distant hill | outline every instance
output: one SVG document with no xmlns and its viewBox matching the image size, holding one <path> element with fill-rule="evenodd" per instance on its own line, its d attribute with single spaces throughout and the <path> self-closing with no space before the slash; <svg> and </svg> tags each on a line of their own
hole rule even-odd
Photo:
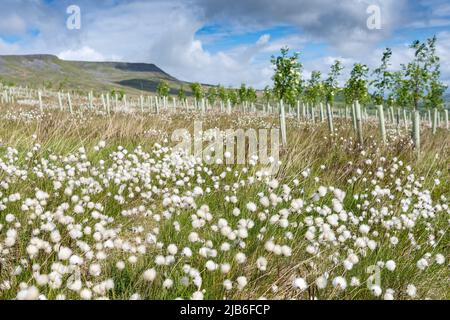
<svg viewBox="0 0 450 320">
<path fill-rule="evenodd" d="M 122 89 L 128 92 L 135 93 L 142 90 L 154 92 L 158 84 L 161 80 L 165 80 L 171 88 L 171 94 L 178 92 L 179 85 L 184 84 L 185 90 L 189 91 L 188 83 L 182 82 L 165 72 L 154 64 L 140 63 L 112 62 L 98 62 L 70 61 L 62 60 L 53 55 L 0 55 L 0 80 L 18 85 L 26 85 L 34 87 L 44 87 L 55 90 L 104 91 L 108 91 L 114 89 Z"/>
</svg>

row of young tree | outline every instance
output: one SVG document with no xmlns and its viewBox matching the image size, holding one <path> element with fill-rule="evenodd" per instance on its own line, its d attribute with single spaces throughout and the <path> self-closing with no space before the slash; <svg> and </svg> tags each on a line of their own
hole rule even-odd
<svg viewBox="0 0 450 320">
<path fill-rule="evenodd" d="M 233 105 L 239 104 L 254 103 L 257 101 L 257 92 L 253 87 L 248 87 L 243 83 L 239 89 L 227 88 L 221 85 L 215 86 L 208 86 L 207 89 L 199 83 L 189 83 L 190 94 L 198 101 L 201 101 L 202 99 L 206 99 L 210 105 L 214 105 L 218 101 L 225 103 L 228 101 Z M 170 92 L 170 87 L 166 81 L 161 81 L 156 88 L 156 92 L 159 97 L 168 97 Z M 186 101 L 187 97 L 187 93 L 183 85 L 178 88 L 177 97 L 180 101 Z"/>
<path fill-rule="evenodd" d="M 225 104 L 228 100 L 232 105 L 254 103 L 259 99 L 265 104 L 282 100 L 287 104 L 295 106 L 298 101 L 316 106 L 320 103 L 333 106 L 342 105 L 349 106 L 357 101 L 363 106 L 369 105 L 415 109 L 424 108 L 442 108 L 444 104 L 444 94 L 447 87 L 440 81 L 440 60 L 436 53 L 436 36 L 423 41 L 415 41 L 409 46 L 414 52 L 414 58 L 408 64 L 402 64 L 400 70 L 392 72 L 391 68 L 392 49 L 386 48 L 383 53 L 380 65 L 371 72 L 366 64 L 354 63 L 349 78 L 341 88 L 338 81 L 344 68 L 341 62 L 337 60 L 332 64 L 327 75 L 323 76 L 320 71 L 312 71 L 309 79 L 302 78 L 303 65 L 299 62 L 299 53 L 289 53 L 289 48 L 285 47 L 281 49 L 281 54 L 277 57 L 272 57 L 271 61 L 275 69 L 272 88 L 267 86 L 259 96 L 256 90 L 243 84 L 237 89 L 221 86 L 203 86 L 199 83 L 189 83 L 190 94 L 198 101 L 206 99 L 210 105 L 214 105 L 218 100 Z M 161 97 L 168 97 L 171 90 L 166 81 L 162 81 L 157 85 L 156 94 Z M 177 96 L 180 101 L 186 101 L 188 95 L 183 85 L 178 88 Z M 337 95 L 341 103 L 335 104 Z"/>
<path fill-rule="evenodd" d="M 281 49 L 281 56 L 273 57 L 271 61 L 275 70 L 273 88 L 265 87 L 263 97 L 267 102 L 273 99 L 282 100 L 291 105 L 295 105 L 296 100 L 315 105 L 321 102 L 327 104 L 334 105 L 335 97 L 340 94 L 345 105 L 352 105 L 356 100 L 362 105 L 383 105 L 387 107 L 412 108 L 416 110 L 420 108 L 442 108 L 444 104 L 444 94 L 447 87 L 440 81 L 440 60 L 436 53 L 436 40 L 435 36 L 423 42 L 415 40 L 409 47 L 414 50 L 414 57 L 410 63 L 402 64 L 399 71 L 390 71 L 392 52 L 391 48 L 386 48 L 381 59 L 381 65 L 371 72 L 366 64 L 354 63 L 348 79 L 343 87 L 339 87 L 338 79 L 343 71 L 342 63 L 338 60 L 333 63 L 327 76 L 323 79 L 320 71 L 312 71 L 311 76 L 308 80 L 304 80 L 301 76 L 303 66 L 299 61 L 299 54 L 294 52 L 291 56 L 287 47 Z"/>
</svg>

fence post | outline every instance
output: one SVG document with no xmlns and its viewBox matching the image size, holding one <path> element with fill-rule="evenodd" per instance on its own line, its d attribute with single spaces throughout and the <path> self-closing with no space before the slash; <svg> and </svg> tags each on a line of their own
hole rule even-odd
<svg viewBox="0 0 450 320">
<path fill-rule="evenodd" d="M 69 111 L 72 115 L 73 113 L 72 104 L 71 99 L 69 91 L 67 94 L 68 97 Z"/>
<path fill-rule="evenodd" d="M 330 132 L 333 133 L 334 131 L 333 121 L 333 117 L 331 107 L 329 103 L 327 103 L 326 108 L 327 108 L 327 112 L 328 124 Z"/>
<path fill-rule="evenodd" d="M 433 109 L 432 129 L 432 134 L 435 135 L 437 130 L 437 109 L 435 106 Z"/>
<path fill-rule="evenodd" d="M 38 91 L 38 96 L 39 102 L 40 112 L 43 113 L 43 106 L 42 99 L 42 95 L 41 91 Z"/>
<path fill-rule="evenodd" d="M 355 103 L 352 103 L 352 119 L 353 127 L 356 133 L 357 128 L 356 117 L 356 108 Z"/>
<path fill-rule="evenodd" d="M 384 114 L 383 106 L 382 105 L 378 105 L 377 108 L 378 108 L 378 112 L 380 129 L 381 134 L 383 142 L 385 143 L 386 141 L 385 121 Z"/>
<path fill-rule="evenodd" d="M 361 113 L 361 109 L 360 105 L 358 101 L 355 102 L 356 116 L 357 133 L 358 139 L 360 144 L 363 145 L 363 139 L 362 124 Z"/>
<path fill-rule="evenodd" d="M 324 115 L 323 104 L 324 103 L 320 102 L 320 121 L 323 122 L 324 120 Z"/>
<path fill-rule="evenodd" d="M 104 95 L 102 92 L 101 97 L 102 103 L 104 111 L 107 112 L 107 109 Z"/>
<path fill-rule="evenodd" d="M 447 131 L 449 128 L 449 121 L 448 114 L 448 110 L 446 110 L 448 109 L 444 110 L 445 119 L 446 127 Z"/>
<path fill-rule="evenodd" d="M 62 93 L 58 92 L 58 98 L 59 108 L 62 112 L 63 108 L 61 94 Z"/>
<path fill-rule="evenodd" d="M 413 140 L 417 153 L 418 157 L 420 154 L 420 114 L 418 110 L 415 110 L 414 112 L 413 125 Z"/>
<path fill-rule="evenodd" d="M 106 99 L 107 113 L 109 116 L 111 108 L 110 107 L 110 97 L 108 92 L 106 95 Z"/>
<path fill-rule="evenodd" d="M 280 125 L 282 141 L 282 145 L 285 147 L 287 146 L 286 129 L 285 111 L 284 108 L 283 100 L 281 100 L 280 103 Z"/>
</svg>

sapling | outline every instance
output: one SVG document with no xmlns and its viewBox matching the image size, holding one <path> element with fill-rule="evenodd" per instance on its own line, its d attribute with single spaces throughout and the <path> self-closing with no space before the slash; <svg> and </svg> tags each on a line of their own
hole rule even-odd
<svg viewBox="0 0 450 320">
<path fill-rule="evenodd" d="M 323 90 L 325 95 L 325 99 L 327 111 L 327 116 L 329 129 L 332 134 L 334 132 L 333 119 L 332 106 L 334 103 L 334 98 L 336 94 L 339 90 L 338 83 L 338 78 L 340 74 L 343 69 L 341 62 L 337 59 L 331 67 L 328 76 L 328 78 L 324 81 L 323 86 Z M 322 104 L 321 107 L 322 109 Z"/>
<path fill-rule="evenodd" d="M 287 103 L 292 106 L 298 96 L 298 92 L 301 81 L 301 71 L 302 65 L 298 61 L 299 54 L 295 53 L 289 56 L 289 49 L 285 47 L 281 49 L 281 55 L 277 57 L 272 56 L 271 62 L 274 68 L 275 72 L 272 78 L 274 83 L 273 86 L 273 93 L 278 99 Z M 284 104 L 280 102 L 280 106 L 283 110 L 282 111 L 284 117 Z M 249 95 L 251 99 L 253 95 Z"/>
<path fill-rule="evenodd" d="M 307 101 L 305 113 L 305 118 L 310 118 L 310 116 L 309 112 L 311 108 L 308 107 L 311 105 L 311 107 L 319 103 L 320 98 L 323 94 L 323 85 L 320 79 L 321 79 L 321 72 L 319 71 L 312 71 L 310 79 L 308 80 L 306 88 L 304 89 L 306 101 Z"/>
<path fill-rule="evenodd" d="M 202 86 L 198 83 L 191 83 L 190 86 L 192 93 L 194 97 L 194 109 L 197 110 L 199 109 L 199 102 L 203 97 L 203 90 Z"/>
<path fill-rule="evenodd" d="M 367 77 L 368 69 L 366 65 L 355 63 L 351 71 L 350 76 L 346 83 L 344 90 L 343 89 L 346 103 L 351 103 L 353 104 L 352 108 L 353 124 L 359 140 L 362 141 L 362 133 L 360 136 L 359 132 L 363 133 L 362 132 L 362 128 L 361 109 L 360 103 L 366 103 L 369 98 L 367 86 L 368 86 Z"/>
</svg>

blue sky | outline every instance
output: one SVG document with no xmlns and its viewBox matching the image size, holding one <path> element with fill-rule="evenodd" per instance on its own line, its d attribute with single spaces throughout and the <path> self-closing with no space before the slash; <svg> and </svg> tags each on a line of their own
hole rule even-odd
<svg viewBox="0 0 450 320">
<path fill-rule="evenodd" d="M 106 0 L 102 1 L 74 0 L 1 0 L 0 5 L 0 54 L 17 54 L 50 53 L 69 60 L 113 60 L 154 63 L 173 75 L 184 80 L 238 86 L 242 81 L 260 89 L 270 83 L 272 72 L 269 59 L 285 44 L 301 54 L 305 78 L 315 69 L 325 73 L 336 58 L 342 60 L 347 72 L 355 62 L 367 63 L 371 68 L 377 64 L 384 48 L 389 45 L 393 50 L 392 68 L 396 69 L 412 57 L 407 45 L 416 39 L 423 40 L 436 34 L 438 38 L 438 51 L 442 60 L 442 79 L 450 85 L 450 2 L 442 0 L 421 0 L 417 1 L 395 0 L 348 0 L 344 1 L 326 0 L 240 0 Z M 81 29 L 69 31 L 66 26 L 67 15 L 66 10 L 69 5 L 78 5 L 81 11 Z M 368 29 L 367 20 L 372 15 L 366 11 L 368 7 L 374 5 L 380 9 L 381 29 Z"/>
</svg>

